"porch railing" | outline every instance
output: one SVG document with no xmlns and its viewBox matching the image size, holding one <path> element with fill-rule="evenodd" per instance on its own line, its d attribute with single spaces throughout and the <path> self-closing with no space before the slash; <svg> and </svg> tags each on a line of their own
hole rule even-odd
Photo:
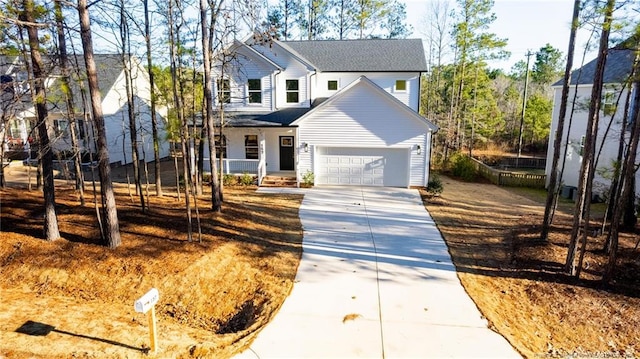
<svg viewBox="0 0 640 359">
<path fill-rule="evenodd" d="M 245 173 L 258 175 L 259 160 L 255 159 L 223 159 L 223 172 L 226 174 L 243 174 Z"/>
</svg>

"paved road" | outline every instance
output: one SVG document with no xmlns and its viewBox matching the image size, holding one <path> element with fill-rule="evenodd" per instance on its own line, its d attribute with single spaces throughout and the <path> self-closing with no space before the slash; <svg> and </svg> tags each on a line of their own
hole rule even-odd
<svg viewBox="0 0 640 359">
<path fill-rule="evenodd" d="M 432 219 L 424 207 L 416 190 L 372 187 L 317 187 L 300 192 L 306 194 L 300 209 L 300 217 L 304 228 L 303 253 L 293 290 L 272 322 L 261 331 L 250 348 L 236 358 L 362 358 L 521 357 L 503 337 L 487 328 L 486 322 L 459 282 L 446 246 Z"/>
</svg>

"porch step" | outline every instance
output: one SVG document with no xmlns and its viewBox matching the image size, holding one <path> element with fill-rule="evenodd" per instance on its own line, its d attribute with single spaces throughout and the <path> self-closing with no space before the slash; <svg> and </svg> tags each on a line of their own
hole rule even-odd
<svg viewBox="0 0 640 359">
<path fill-rule="evenodd" d="M 279 176 L 267 175 L 262 179 L 261 186 L 266 187 L 297 187 L 297 182 L 295 177 Z"/>
</svg>

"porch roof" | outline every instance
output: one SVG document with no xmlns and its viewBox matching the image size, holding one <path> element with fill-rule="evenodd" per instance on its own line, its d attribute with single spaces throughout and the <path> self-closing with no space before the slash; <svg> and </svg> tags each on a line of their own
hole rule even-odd
<svg viewBox="0 0 640 359">
<path fill-rule="evenodd" d="M 289 126 L 296 120 L 312 110 L 318 105 L 326 100 L 326 98 L 319 98 L 312 103 L 311 107 L 305 108 L 287 108 L 267 113 L 245 112 L 239 112 L 231 111 L 225 112 L 225 119 L 228 125 L 235 127 L 268 127 Z"/>
</svg>

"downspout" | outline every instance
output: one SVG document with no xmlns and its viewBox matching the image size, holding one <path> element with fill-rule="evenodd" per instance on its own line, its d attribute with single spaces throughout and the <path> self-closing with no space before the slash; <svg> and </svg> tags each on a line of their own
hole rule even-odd
<svg viewBox="0 0 640 359">
<path fill-rule="evenodd" d="M 296 179 L 297 187 L 300 188 L 300 179 L 301 175 L 300 168 L 300 144 L 299 125 L 296 128 L 296 134 L 297 144 L 296 148 L 297 150 L 296 154 L 297 158 L 296 165 Z M 307 86 L 308 88 L 308 94 L 309 108 L 311 108 L 313 102 L 312 95 L 312 90 L 313 86 L 312 81 L 312 77 L 317 76 L 317 71 L 315 68 L 312 73 L 309 77 L 309 82 Z M 308 162 L 311 164 L 311 161 Z"/>
<path fill-rule="evenodd" d="M 426 142 L 425 147 L 425 158 L 426 164 L 425 179 L 424 186 L 427 187 L 429 182 L 430 176 L 431 167 L 432 153 L 432 149 L 433 131 L 429 130 L 427 134 Z"/>
<path fill-rule="evenodd" d="M 418 92 L 417 113 L 420 113 L 421 99 L 421 88 L 422 72 L 418 72 L 419 76 L 418 77 Z M 425 114 L 426 117 L 429 114 Z"/>
<path fill-rule="evenodd" d="M 311 107 L 313 101 L 312 96 L 312 89 L 313 85 L 310 83 L 312 82 L 311 79 L 312 77 L 317 75 L 317 70 L 314 69 L 313 73 L 309 76 L 308 94 L 309 98 L 309 107 Z"/>
<path fill-rule="evenodd" d="M 273 92 L 271 98 L 272 96 L 272 103 L 273 103 L 272 108 L 273 112 L 278 110 L 277 101 L 278 96 L 277 95 L 277 78 L 280 73 L 281 75 L 282 70 L 278 69 L 274 76 L 273 77 Z"/>
</svg>

